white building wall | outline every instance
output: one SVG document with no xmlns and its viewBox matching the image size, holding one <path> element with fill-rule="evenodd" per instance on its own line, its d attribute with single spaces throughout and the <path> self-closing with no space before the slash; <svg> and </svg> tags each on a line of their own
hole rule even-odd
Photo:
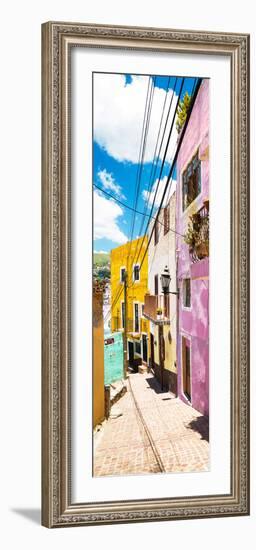
<svg viewBox="0 0 256 550">
<path fill-rule="evenodd" d="M 148 251 L 148 279 L 149 291 L 152 296 L 155 292 L 155 275 L 158 275 L 158 292 L 161 297 L 161 307 L 163 307 L 163 297 L 160 277 L 166 265 L 169 268 L 171 279 L 169 290 L 176 292 L 176 264 L 175 241 L 175 219 L 176 193 L 172 194 L 169 204 L 170 218 L 169 230 L 164 236 L 164 209 L 162 209 L 159 215 L 159 241 L 155 246 L 153 234 Z M 166 343 L 165 348 L 166 352 L 165 367 L 169 370 L 176 371 L 174 363 L 176 359 L 176 314 L 177 300 L 176 295 L 169 294 L 170 326 L 165 326 L 164 332 Z M 154 334 L 156 343 L 155 350 L 155 361 L 159 362 L 158 353 L 158 335 L 157 326 L 155 326 Z M 151 233 L 154 222 L 152 219 L 150 226 L 149 235 Z M 170 346 L 170 335 L 172 344 Z"/>
</svg>

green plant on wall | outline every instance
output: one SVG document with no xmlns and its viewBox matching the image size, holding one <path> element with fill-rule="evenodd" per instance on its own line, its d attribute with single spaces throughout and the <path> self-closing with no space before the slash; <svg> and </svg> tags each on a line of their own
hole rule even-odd
<svg viewBox="0 0 256 550">
<path fill-rule="evenodd" d="M 191 98 L 191 96 L 186 91 L 182 100 L 179 100 L 179 104 L 178 106 L 177 113 L 176 128 L 179 135 L 185 123 L 190 104 Z"/>
<path fill-rule="evenodd" d="M 188 224 L 187 230 L 184 236 L 185 243 L 189 246 L 190 250 L 194 250 L 198 251 L 201 250 L 198 255 L 204 255 L 204 256 L 209 254 L 209 215 L 202 217 L 198 214 L 194 214 L 193 216 L 190 216 L 190 221 Z M 204 246 L 204 251 L 202 251 L 202 246 Z"/>
</svg>

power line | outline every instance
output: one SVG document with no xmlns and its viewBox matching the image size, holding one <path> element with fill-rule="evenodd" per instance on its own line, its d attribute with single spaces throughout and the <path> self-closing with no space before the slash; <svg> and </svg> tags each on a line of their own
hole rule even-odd
<svg viewBox="0 0 256 550">
<path fill-rule="evenodd" d="M 172 105 L 177 82 L 177 78 L 176 76 L 173 91 L 168 111 L 163 132 L 160 147 L 159 149 L 157 162 L 156 167 L 157 168 L 159 157 L 160 159 L 160 154 L 168 122 L 171 110 Z M 169 140 L 167 140 L 167 145 L 165 149 L 163 161 L 161 166 L 157 184 L 153 199 L 153 200 L 150 211 L 150 217 L 152 216 L 154 206 L 156 198 L 158 192 L 159 184 L 161 178 L 163 167 L 165 160 L 168 148 L 169 142 Z M 145 239 L 146 234 L 149 226 L 150 219 L 149 219 L 147 223 L 142 242 L 138 253 L 135 262 L 138 261 L 141 252 Z M 176 110 L 175 112 L 172 121 L 169 135 L 169 139 L 170 139 L 170 135 L 172 131 Z M 155 169 L 154 174 L 155 176 L 156 170 L 156 169 Z M 136 254 L 137 252 L 137 246 L 136 248 Z M 148 198 L 148 203 L 149 201 L 149 196 Z M 176 104 L 176 108 L 177 110 L 177 106 Z"/>
<path fill-rule="evenodd" d="M 139 153 L 137 174 L 136 175 L 136 180 L 134 200 L 134 206 L 136 206 L 137 202 L 138 189 L 141 163 L 145 144 L 146 132 L 148 116 L 152 94 L 152 79 L 148 76 L 148 84 L 144 111 L 142 128 Z M 130 246 L 128 255 L 126 259 L 127 267 L 128 269 L 128 264 L 131 248 L 131 244 L 134 227 L 135 219 L 135 207 L 133 210 L 134 214 L 131 223 L 130 242 Z M 121 289 L 118 289 L 114 300 L 111 305 L 111 310 L 115 306 L 120 297 L 123 290 L 122 286 Z M 95 186 L 99 188 L 96 184 Z"/>
<path fill-rule="evenodd" d="M 111 301 L 110 310 L 111 316 L 112 318 L 112 313 L 113 309 L 116 305 L 120 298 L 123 291 L 123 286 L 119 287 L 121 288 L 118 288 L 116 295 L 113 301 L 112 303 Z M 104 322 L 105 321 L 109 314 L 108 312 L 104 318 Z"/>
<path fill-rule="evenodd" d="M 110 193 L 103 189 L 99 186 L 97 184 L 93 183 L 94 188 L 95 187 L 108 196 L 116 202 L 120 204 L 126 208 L 132 211 L 134 211 L 138 214 L 140 215 L 149 217 L 154 220 L 156 219 L 154 215 L 150 216 L 150 214 L 142 212 L 138 210 L 134 210 L 134 208 L 129 205 L 128 205 Z M 169 228 L 172 232 L 184 237 L 184 235 L 171 228 Z M 159 219 L 159 223 L 163 226 L 164 226 L 164 222 L 163 224 Z"/>
<path fill-rule="evenodd" d="M 157 149 L 162 125 L 163 117 L 165 111 L 166 103 L 169 91 L 169 86 L 171 77 L 169 77 L 168 80 L 165 97 L 162 112 L 159 128 L 156 143 L 153 157 L 153 161 L 149 178 L 149 182 L 147 190 L 148 194 L 147 201 L 145 201 L 144 209 L 144 213 L 146 213 L 148 208 L 151 193 L 154 179 L 158 163 L 160 153 L 162 145 L 166 127 L 166 124 L 163 131 L 161 143 L 157 155 Z M 142 221 L 140 229 L 139 234 L 142 233 L 144 222 L 145 216 Z M 167 123 L 169 113 L 168 112 L 166 121 Z M 174 94 L 174 89 L 173 92 Z"/>
<path fill-rule="evenodd" d="M 156 197 L 158 190 L 161 177 L 166 158 L 167 153 L 174 124 L 178 107 L 179 101 L 183 87 L 184 81 L 184 76 L 182 79 L 178 97 L 174 114 L 172 120 L 170 129 L 169 134 L 166 145 L 162 162 L 155 193 L 154 196 L 153 202 L 151 207 L 150 216 L 152 215 Z M 150 221 L 151 220 L 148 220 L 143 239 L 136 259 L 136 262 L 139 257 L 142 249 L 149 225 Z M 158 215 L 157 216 L 153 227 L 155 227 L 157 221 Z M 170 178 L 168 178 L 167 182 L 168 182 L 169 185 Z M 163 202 L 164 201 L 161 201 L 161 207 Z M 143 258 L 143 260 L 145 256 L 145 252 Z M 147 250 L 149 243 L 148 244 L 146 250 Z"/>
<path fill-rule="evenodd" d="M 149 112 L 152 113 L 150 108 L 151 104 L 152 92 L 152 80 L 149 76 L 148 81 L 148 86 L 147 91 L 146 102 L 144 112 L 142 131 L 141 137 L 139 154 L 138 163 L 138 167 L 136 175 L 136 179 L 134 199 L 134 213 L 136 208 L 138 198 L 140 182 L 142 166 L 144 156 L 145 148 L 145 143 L 147 135 L 148 124 Z M 132 220 L 130 238 L 130 244 L 132 240 L 135 222 L 135 212 Z M 131 248 L 131 243 L 128 256 L 128 259 L 130 254 Z"/>
<path fill-rule="evenodd" d="M 156 223 L 157 223 L 159 214 L 161 210 L 166 192 L 175 166 L 180 148 L 183 141 L 184 136 L 191 114 L 202 80 L 202 78 L 199 78 L 196 85 L 194 95 L 192 96 L 190 104 L 185 123 L 183 127 L 182 131 L 177 147 L 170 171 L 167 180 L 159 208 L 157 212 L 156 218 L 150 235 L 146 249 L 143 256 L 142 261 L 140 265 L 140 269 L 141 269 L 150 243 L 152 238 Z"/>
<path fill-rule="evenodd" d="M 191 113 L 202 79 L 198 79 L 194 97 L 192 92 L 192 98 L 187 116 L 182 132 L 176 151 L 162 197 L 161 201 L 156 217 L 143 213 L 137 212 L 142 215 L 146 215 L 150 218 L 148 221 L 146 231 L 147 231 L 149 225 L 150 219 L 154 219 L 155 221 L 148 241 L 147 246 L 142 259 L 139 270 L 141 270 L 153 233 L 155 226 L 157 222 L 161 223 L 158 219 L 159 214 L 163 204 L 164 199 L 170 180 L 171 180 L 173 171 L 184 135 Z M 167 152 L 175 118 L 180 97 L 182 88 L 183 88 L 184 78 L 183 78 L 175 111 L 167 143 L 158 181 L 158 185 L 160 180 Z M 136 208 L 132 208 L 118 200 L 118 199 L 105 191 L 95 184 L 94 184 L 99 190 L 108 195 L 114 200 L 120 203 L 124 206 L 134 211 L 134 217 L 135 219 Z M 119 299 L 123 290 L 122 286 L 117 292 L 116 298 L 114 300 L 111 305 L 111 310 Z M 145 147 L 145 140 L 146 134 L 144 134 L 143 145 L 143 157 L 144 159 Z M 141 251 L 146 234 L 145 232 L 138 256 L 136 257 L 138 258 Z M 136 195 L 138 195 L 138 191 L 137 182 L 136 183 Z M 182 236 L 183 236 L 174 230 L 170 229 L 174 232 Z M 155 201 L 157 190 L 154 197 L 154 201 Z M 196 84 L 194 82 L 193 91 Z M 153 206 L 151 209 L 151 213 L 152 215 Z M 138 204 L 136 200 L 135 205 Z M 161 147 L 159 151 L 160 154 Z M 148 129 L 148 126 L 145 127 Z"/>
<path fill-rule="evenodd" d="M 164 128 L 163 130 L 161 142 L 159 147 L 157 155 L 156 154 L 161 131 L 163 118 L 167 99 L 169 90 L 169 86 L 171 77 L 168 78 L 168 79 L 165 97 L 162 112 L 158 133 L 153 158 L 153 163 L 151 169 L 149 180 L 148 188 L 147 190 L 148 194 L 147 201 L 145 201 L 143 218 L 142 219 L 140 229 L 138 235 L 142 234 L 142 232 L 147 213 L 150 197 L 157 168 L 164 137 L 172 103 L 177 80 L 177 76 L 175 79 L 175 83 L 173 89 L 171 100 L 168 111 Z M 134 254 L 134 260 L 137 254 L 138 245 L 138 241 L 136 247 Z"/>
</svg>

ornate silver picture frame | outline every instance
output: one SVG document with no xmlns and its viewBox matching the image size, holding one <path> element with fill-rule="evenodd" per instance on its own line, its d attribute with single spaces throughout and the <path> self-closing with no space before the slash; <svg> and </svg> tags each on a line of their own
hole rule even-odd
<svg viewBox="0 0 256 550">
<path fill-rule="evenodd" d="M 53 22 L 42 24 L 42 524 L 47 527 L 106 524 L 243 515 L 249 515 L 249 260 L 249 35 L 243 34 L 131 27 Z M 71 164 L 71 51 L 76 47 L 97 49 L 102 48 L 120 52 L 153 52 L 167 55 L 172 53 L 215 56 L 218 60 L 225 56 L 230 59 L 230 119 L 231 123 L 230 148 L 230 191 L 231 195 L 230 214 L 231 219 L 230 242 L 231 255 L 230 298 L 231 303 L 230 318 L 230 374 L 230 492 L 223 494 L 193 495 L 119 500 L 91 501 L 72 502 L 72 426 L 71 379 L 72 375 L 71 330 L 72 319 L 71 310 L 72 283 L 71 276 L 72 237 L 71 232 L 71 201 L 72 197 Z M 88 453 L 92 443 L 88 440 Z"/>
</svg>

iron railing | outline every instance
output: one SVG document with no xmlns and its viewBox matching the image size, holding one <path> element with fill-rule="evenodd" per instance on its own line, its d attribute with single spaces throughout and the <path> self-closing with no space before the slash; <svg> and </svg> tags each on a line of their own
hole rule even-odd
<svg viewBox="0 0 256 550">
<path fill-rule="evenodd" d="M 195 242 L 191 245 L 189 247 L 190 256 L 193 263 L 201 260 L 209 256 L 209 201 L 207 200 L 197 213 L 192 216 L 192 223 L 193 231 L 195 235 Z"/>
</svg>

